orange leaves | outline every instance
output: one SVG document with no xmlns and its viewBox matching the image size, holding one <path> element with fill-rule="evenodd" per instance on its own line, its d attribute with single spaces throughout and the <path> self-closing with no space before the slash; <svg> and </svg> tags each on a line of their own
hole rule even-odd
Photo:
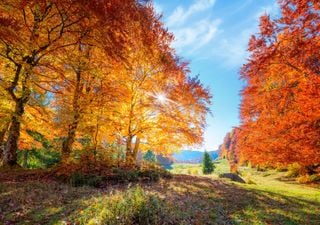
<svg viewBox="0 0 320 225">
<path fill-rule="evenodd" d="M 241 106 L 241 116 L 242 122 L 239 140 L 237 145 L 243 158 L 250 161 L 254 164 L 275 165 L 276 163 L 285 164 L 296 162 L 305 165 L 312 165 L 320 162 L 319 144 L 320 132 L 320 127 L 316 125 L 320 118 L 320 91 L 319 87 L 320 83 L 318 67 L 319 61 L 318 54 L 320 50 L 319 33 L 315 31 L 315 26 L 320 22 L 320 14 L 315 14 L 316 2 L 308 0 L 304 1 L 284 0 L 280 2 L 282 13 L 281 18 L 272 20 L 267 16 L 261 17 L 260 34 L 250 39 L 249 48 L 251 53 L 250 60 L 241 70 L 242 78 L 246 80 L 248 84 L 242 92 L 243 100 Z M 268 39 L 268 45 L 262 44 Z"/>
<path fill-rule="evenodd" d="M 42 147 L 28 135 L 28 131 L 37 132 L 49 141 L 62 144 L 64 153 L 70 153 L 72 148 L 82 148 L 79 140 L 85 139 L 87 149 L 105 148 L 112 142 L 125 143 L 130 150 L 136 140 L 141 140 L 140 150 L 154 149 L 155 151 L 167 153 L 183 146 L 201 144 L 205 124 L 205 118 L 209 110 L 211 96 L 208 89 L 204 87 L 198 79 L 189 77 L 189 69 L 187 63 L 180 61 L 171 46 L 173 35 L 167 31 L 151 6 L 134 0 L 32 0 L 28 1 L 14 0 L 0 1 L 0 63 L 1 93 L 0 108 L 1 122 L 9 122 L 15 119 L 15 129 L 5 134 L 7 140 L 10 136 L 13 144 L 7 152 L 16 153 L 18 142 L 20 148 Z M 15 156 L 9 162 L 16 162 Z"/>
</svg>

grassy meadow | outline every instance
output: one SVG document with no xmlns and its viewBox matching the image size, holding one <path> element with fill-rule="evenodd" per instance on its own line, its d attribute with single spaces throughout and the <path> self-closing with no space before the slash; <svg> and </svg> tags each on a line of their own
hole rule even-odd
<svg viewBox="0 0 320 225">
<path fill-rule="evenodd" d="M 269 171 L 259 172 L 253 169 L 242 168 L 243 177 L 249 183 L 241 184 L 219 178 L 220 173 L 228 172 L 228 164 L 225 160 L 215 162 L 216 169 L 212 175 L 201 175 L 201 165 L 174 164 L 172 171 L 173 175 L 172 179 L 161 179 L 157 182 L 127 182 L 120 184 L 112 184 L 98 188 L 86 186 L 76 187 L 50 180 L 32 180 L 26 181 L 17 179 L 0 182 L 0 224 L 124 224 L 240 224 L 257 225 L 278 224 L 315 225 L 320 224 L 320 189 L 316 187 L 301 185 L 291 180 L 284 179 L 285 172 Z"/>
</svg>

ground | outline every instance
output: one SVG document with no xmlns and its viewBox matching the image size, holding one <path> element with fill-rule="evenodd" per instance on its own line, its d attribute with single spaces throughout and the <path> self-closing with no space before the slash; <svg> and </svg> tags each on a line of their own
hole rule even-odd
<svg viewBox="0 0 320 225">
<path fill-rule="evenodd" d="M 181 173 L 191 173 L 190 169 L 196 170 L 202 168 L 197 165 L 175 165 L 173 169 L 174 174 L 180 170 L 179 174 L 175 174 L 172 179 L 162 179 L 158 182 L 128 183 L 106 186 L 102 188 L 80 187 L 74 187 L 49 180 L 38 180 L 27 181 L 20 176 L 15 179 L 5 179 L 0 174 L 0 220 L 0 224 L 249 224 L 298 224 L 315 225 L 320 223 L 320 188 L 297 184 L 293 181 L 280 179 L 285 174 L 275 171 L 258 172 L 252 169 L 243 168 L 244 177 L 251 184 L 240 184 L 218 178 L 218 174 L 228 169 L 225 161 L 216 163 L 216 172 L 212 175 L 207 176 L 182 174 Z"/>
</svg>

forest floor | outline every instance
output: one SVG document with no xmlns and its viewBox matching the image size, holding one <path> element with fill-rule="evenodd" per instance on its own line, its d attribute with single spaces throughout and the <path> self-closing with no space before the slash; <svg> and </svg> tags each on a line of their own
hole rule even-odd
<svg viewBox="0 0 320 225">
<path fill-rule="evenodd" d="M 0 174 L 0 224 L 98 224 L 186 224 L 266 224 L 283 224 L 316 225 L 320 224 L 320 188 L 316 187 L 301 185 L 291 180 L 282 179 L 284 173 L 273 171 L 258 172 L 250 169 L 244 171 L 246 181 L 250 179 L 250 184 L 241 184 L 218 178 L 218 173 L 222 172 L 227 168 L 225 162 L 217 162 L 215 174 L 207 176 L 182 174 L 183 173 L 192 173 L 192 168 L 200 168 L 199 165 L 175 165 L 172 173 L 177 173 L 170 179 L 162 179 L 157 182 L 124 183 L 115 185 L 106 186 L 102 188 L 85 187 L 74 187 L 51 180 L 38 179 L 32 175 L 33 179 L 23 179 L 22 174 L 16 179 L 4 178 L 5 174 Z"/>
</svg>

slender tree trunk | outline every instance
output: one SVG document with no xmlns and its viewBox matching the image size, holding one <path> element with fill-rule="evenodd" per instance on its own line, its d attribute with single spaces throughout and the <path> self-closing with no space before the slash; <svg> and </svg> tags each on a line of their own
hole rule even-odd
<svg viewBox="0 0 320 225">
<path fill-rule="evenodd" d="M 136 160 L 139 149 L 140 143 L 140 138 L 137 137 L 136 139 L 135 146 L 133 151 L 133 155 L 135 162 Z"/>
<path fill-rule="evenodd" d="M 140 143 L 140 139 L 138 138 L 136 138 L 136 140 L 134 148 L 132 150 L 132 137 L 129 137 L 127 141 L 126 158 L 126 164 L 129 166 L 133 166 L 135 165 L 138 152 Z"/>
<path fill-rule="evenodd" d="M 24 150 L 23 153 L 23 160 L 24 158 L 23 163 L 23 167 L 27 168 L 28 166 L 28 158 L 29 150 Z"/>
<path fill-rule="evenodd" d="M 72 150 L 72 146 L 75 140 L 76 133 L 79 123 L 81 114 L 80 113 L 80 99 L 83 88 L 83 82 L 81 82 L 81 72 L 77 70 L 76 75 L 76 85 L 73 98 L 73 117 L 71 122 L 69 125 L 68 130 L 68 134 L 66 138 L 63 143 L 62 150 L 62 161 L 65 162 L 69 157 Z"/>
<path fill-rule="evenodd" d="M 17 157 L 18 143 L 20 135 L 20 129 L 22 116 L 24 112 L 24 108 L 27 101 L 26 99 L 24 100 L 21 98 L 16 101 L 16 105 L 14 114 L 13 114 L 11 123 L 9 128 L 7 141 L 3 152 L 3 165 L 6 166 L 12 167 L 17 165 Z"/>
<path fill-rule="evenodd" d="M 126 163 L 128 166 L 132 166 L 134 162 L 134 160 L 132 156 L 132 136 L 128 136 L 126 143 Z"/>
</svg>

